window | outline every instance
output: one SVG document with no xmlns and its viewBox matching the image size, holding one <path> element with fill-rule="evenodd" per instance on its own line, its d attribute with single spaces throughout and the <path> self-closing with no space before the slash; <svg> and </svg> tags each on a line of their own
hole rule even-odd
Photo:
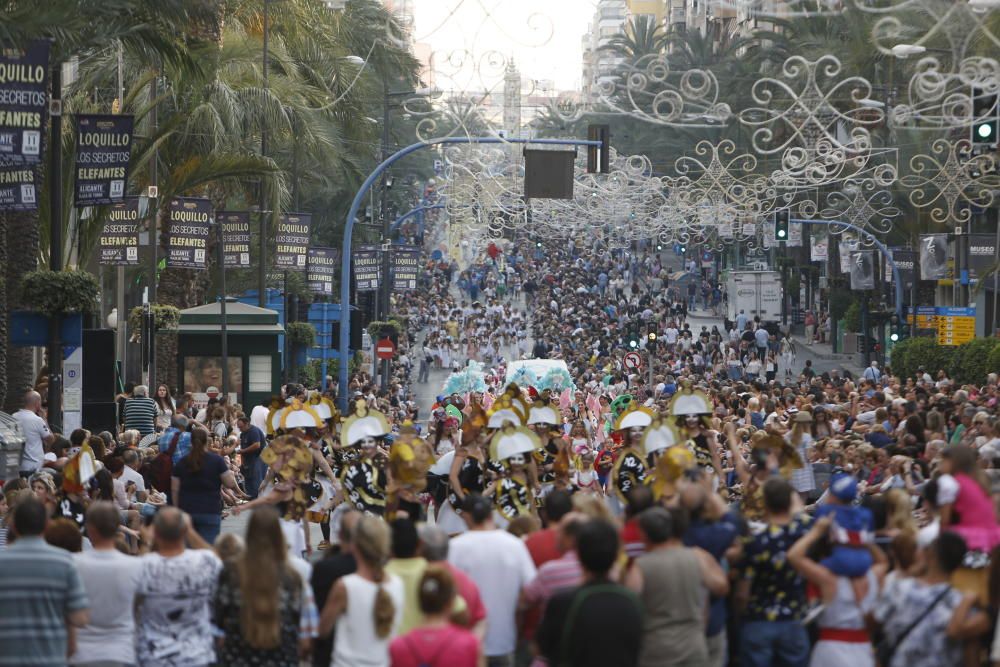
<svg viewBox="0 0 1000 667">
<path fill-rule="evenodd" d="M 272 383 L 272 358 L 270 355 L 248 356 L 248 366 L 249 374 L 248 391 L 256 393 L 267 393 L 272 392 L 273 388 Z"/>
</svg>

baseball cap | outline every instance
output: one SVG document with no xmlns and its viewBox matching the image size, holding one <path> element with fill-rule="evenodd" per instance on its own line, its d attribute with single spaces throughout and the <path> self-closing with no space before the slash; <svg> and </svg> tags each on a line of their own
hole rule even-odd
<svg viewBox="0 0 1000 667">
<path fill-rule="evenodd" d="M 852 502 L 856 499 L 858 485 L 856 479 L 851 475 L 844 473 L 840 473 L 834 475 L 831 479 L 829 487 L 831 494 L 843 502 Z"/>
</svg>

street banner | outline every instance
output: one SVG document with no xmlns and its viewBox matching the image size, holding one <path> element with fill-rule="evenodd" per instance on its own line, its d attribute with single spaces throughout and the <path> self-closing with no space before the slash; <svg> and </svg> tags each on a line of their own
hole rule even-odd
<svg viewBox="0 0 1000 667">
<path fill-rule="evenodd" d="M 733 228 L 733 223 L 720 223 L 718 227 L 718 234 L 720 238 L 725 238 L 729 239 L 733 238 L 734 231 Z"/>
<path fill-rule="evenodd" d="M 776 229 L 774 221 L 763 222 L 762 243 L 764 248 L 769 249 L 778 245 L 777 241 L 775 238 Z"/>
<path fill-rule="evenodd" d="M 921 280 L 941 280 L 949 277 L 948 256 L 948 240 L 946 234 L 920 235 L 920 272 Z"/>
<path fill-rule="evenodd" d="M 125 198 L 133 134 L 133 117 L 129 115 L 76 115 L 75 197 L 75 207 L 112 204 Z"/>
<path fill-rule="evenodd" d="M 972 280 L 979 280 L 999 258 L 995 234 L 972 234 L 967 236 L 968 242 L 967 264 L 968 278 Z"/>
<path fill-rule="evenodd" d="M 852 251 L 856 250 L 858 246 L 858 242 L 854 239 L 847 239 L 839 242 L 838 245 L 840 265 L 840 273 L 850 275 L 851 271 L 851 259 L 850 255 Z"/>
<path fill-rule="evenodd" d="M 42 138 L 47 120 L 48 104 L 49 42 L 44 40 L 30 41 L 24 49 L 4 46 L 0 51 L 0 163 L 9 166 L 36 164 L 42 160 Z"/>
<path fill-rule="evenodd" d="M 916 279 L 917 252 L 907 249 L 892 249 L 891 253 L 894 262 L 899 272 L 902 285 L 905 290 L 911 289 Z M 892 279 L 891 267 L 886 273 L 890 280 Z"/>
<path fill-rule="evenodd" d="M 811 240 L 810 261 L 828 261 L 829 239 L 828 233 L 824 231 L 815 234 L 811 236 Z"/>
<path fill-rule="evenodd" d="M 139 264 L 139 236 L 140 202 L 138 197 L 128 197 L 112 206 L 109 211 L 108 216 L 99 239 L 100 252 L 99 261 L 100 265 L 122 266 Z"/>
<path fill-rule="evenodd" d="M 789 236 L 786 243 L 787 247 L 802 247 L 803 243 L 803 229 L 804 225 L 802 223 L 790 222 L 789 227 Z"/>
<path fill-rule="evenodd" d="M 196 269 L 202 270 L 207 268 L 206 253 L 210 224 L 213 213 L 213 208 L 210 199 L 177 197 L 170 200 L 168 212 L 169 220 L 168 243 L 166 262 L 168 267 Z"/>
<path fill-rule="evenodd" d="M 394 245 L 392 249 L 393 277 L 392 289 L 396 292 L 403 292 L 416 289 L 420 262 L 421 250 L 420 246 Z"/>
<path fill-rule="evenodd" d="M 0 167 L 0 210 L 21 211 L 30 211 L 37 210 L 37 192 L 35 184 L 35 172 L 32 166 L 25 165 L 17 167 L 13 166 Z"/>
<path fill-rule="evenodd" d="M 357 291 L 372 291 L 378 289 L 380 269 L 380 251 L 378 245 L 359 245 L 353 252 L 353 266 L 354 278 Z"/>
<path fill-rule="evenodd" d="M 276 241 L 275 268 L 289 270 L 305 271 L 310 240 L 311 214 L 301 213 L 288 213 L 279 216 L 275 237 Z"/>
<path fill-rule="evenodd" d="M 338 248 L 316 247 L 310 247 L 308 251 L 307 274 L 307 281 L 309 289 L 313 292 L 326 295 L 332 295 L 335 278 L 340 268 L 340 252 Z"/>
<path fill-rule="evenodd" d="M 875 272 L 874 255 L 873 251 L 852 251 L 849 256 L 850 266 L 850 279 L 851 289 L 855 291 L 874 289 L 875 283 Z"/>
<path fill-rule="evenodd" d="M 251 239 L 250 226 L 250 216 L 248 211 L 216 211 L 215 215 L 217 224 L 221 225 L 223 236 L 223 261 L 225 268 L 247 268 L 251 267 L 250 250 Z"/>
</svg>

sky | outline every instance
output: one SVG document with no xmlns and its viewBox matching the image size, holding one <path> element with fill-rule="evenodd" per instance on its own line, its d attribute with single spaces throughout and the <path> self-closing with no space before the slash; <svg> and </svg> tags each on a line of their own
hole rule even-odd
<svg viewBox="0 0 1000 667">
<path fill-rule="evenodd" d="M 429 43 L 435 53 L 438 87 L 448 90 L 484 90 L 502 80 L 502 73 L 507 60 L 512 57 L 524 80 L 555 80 L 557 90 L 579 90 L 582 70 L 581 39 L 593 17 L 596 0 L 412 0 L 415 24 L 414 34 L 416 41 Z M 457 65 L 463 53 L 469 54 L 464 63 L 475 62 L 479 66 Z"/>
</svg>

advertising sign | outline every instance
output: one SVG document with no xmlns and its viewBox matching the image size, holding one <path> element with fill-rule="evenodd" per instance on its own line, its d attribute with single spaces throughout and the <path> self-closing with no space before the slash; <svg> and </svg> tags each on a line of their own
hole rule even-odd
<svg viewBox="0 0 1000 667">
<path fill-rule="evenodd" d="M 248 212 L 234 211 L 216 211 L 216 222 L 221 226 L 223 234 L 223 261 L 225 268 L 247 268 L 251 267 L 250 250 L 251 239 L 250 228 L 250 218 Z"/>
<path fill-rule="evenodd" d="M 276 243 L 275 267 L 279 269 L 305 271 L 310 240 L 311 214 L 299 213 L 288 213 L 279 216 L 275 235 Z"/>
<path fill-rule="evenodd" d="M 828 261 L 829 235 L 825 231 L 811 236 L 811 244 L 810 257 L 811 261 Z"/>
<path fill-rule="evenodd" d="M 0 210 L 24 211 L 37 209 L 37 193 L 35 183 L 35 172 L 31 166 L 8 166 L 0 168 Z"/>
<path fill-rule="evenodd" d="M 967 237 L 968 249 L 967 256 L 968 260 L 967 265 L 969 280 L 979 280 L 997 260 L 999 256 L 995 234 L 972 234 Z"/>
<path fill-rule="evenodd" d="M 209 199 L 176 197 L 169 202 L 168 217 L 169 226 L 166 262 L 168 267 L 198 269 L 207 269 L 207 259 L 206 252 L 211 218 L 213 214 L 211 202 Z"/>
<path fill-rule="evenodd" d="M 378 289 L 380 273 L 380 252 L 377 245 L 360 245 L 353 251 L 353 267 L 356 291 L 372 291 Z"/>
<path fill-rule="evenodd" d="M 421 250 L 420 246 L 411 246 L 401 245 L 392 247 L 393 275 L 392 289 L 396 292 L 401 292 L 416 289 L 419 270 Z"/>
<path fill-rule="evenodd" d="M 13 166 L 40 163 L 42 154 L 42 135 L 46 125 L 48 106 L 49 41 L 38 40 L 31 42 L 24 48 L 3 47 L 0 51 L 0 163 Z"/>
<path fill-rule="evenodd" d="M 920 272 L 921 280 L 939 280 L 951 277 L 948 265 L 948 242 L 946 234 L 920 235 Z"/>
<path fill-rule="evenodd" d="M 100 252 L 99 257 L 99 263 L 103 265 L 139 265 L 139 235 L 140 203 L 138 197 L 130 197 L 112 206 L 99 239 Z"/>
<path fill-rule="evenodd" d="M 892 253 L 893 261 L 896 265 L 904 289 L 910 289 L 913 285 L 916 279 L 916 274 L 917 254 L 914 250 L 894 249 L 890 252 Z M 885 275 L 892 277 L 891 270 Z"/>
<path fill-rule="evenodd" d="M 107 205 L 120 201 L 125 197 L 133 134 L 133 117 L 129 115 L 76 115 L 75 206 Z"/>
<path fill-rule="evenodd" d="M 319 294 L 332 295 L 335 277 L 340 269 L 340 253 L 338 248 L 312 247 L 308 251 L 307 274 L 307 282 L 310 290 Z"/>
<path fill-rule="evenodd" d="M 874 289 L 875 277 L 874 252 L 870 251 L 854 251 L 850 253 L 850 281 L 852 290 L 867 290 Z"/>
</svg>

